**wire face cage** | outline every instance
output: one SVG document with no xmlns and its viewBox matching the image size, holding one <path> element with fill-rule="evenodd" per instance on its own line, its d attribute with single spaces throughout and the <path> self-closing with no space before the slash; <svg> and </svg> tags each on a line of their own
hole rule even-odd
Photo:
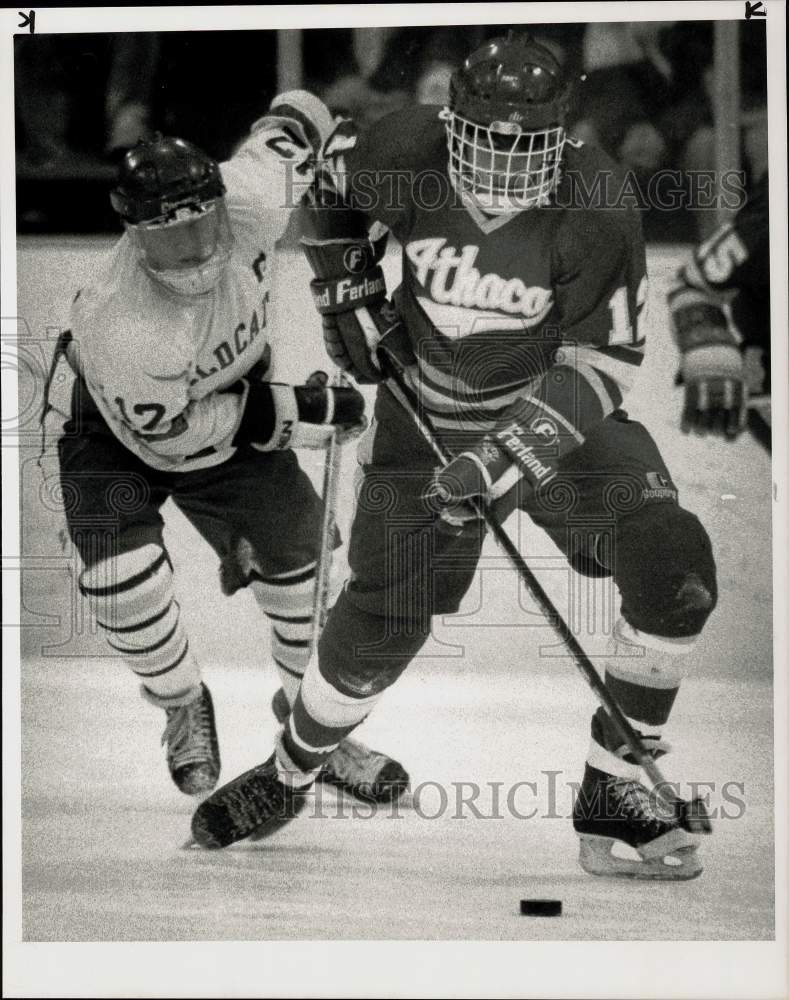
<svg viewBox="0 0 789 1000">
<path fill-rule="evenodd" d="M 545 205 L 558 184 L 562 152 L 567 137 L 562 125 L 534 131 L 524 131 L 517 122 L 493 122 L 488 126 L 480 125 L 446 108 L 440 115 L 446 126 L 450 177 L 457 189 L 471 196 L 484 211 L 491 214 L 502 214 Z"/>
</svg>

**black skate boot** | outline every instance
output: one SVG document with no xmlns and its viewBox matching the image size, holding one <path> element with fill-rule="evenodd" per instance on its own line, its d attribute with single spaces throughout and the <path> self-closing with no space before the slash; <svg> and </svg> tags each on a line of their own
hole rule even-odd
<svg viewBox="0 0 789 1000">
<path fill-rule="evenodd" d="M 316 780 L 337 787 L 362 801 L 380 803 L 394 801 L 400 798 L 409 786 L 409 775 L 399 762 L 383 754 L 371 750 L 358 741 L 346 737 L 339 745 L 325 763 Z M 283 725 L 291 711 L 284 690 L 280 688 L 272 698 L 272 710 L 279 723 Z"/>
<path fill-rule="evenodd" d="M 191 827 L 194 842 L 201 847 L 212 849 L 225 847 L 251 836 L 256 840 L 269 836 L 296 816 L 306 804 L 312 783 L 302 788 L 293 788 L 282 783 L 278 776 L 275 753 L 269 759 L 223 786 L 202 802 L 193 815 Z"/>
<path fill-rule="evenodd" d="M 682 829 L 666 804 L 637 780 L 607 773 L 587 763 L 582 784 L 573 808 L 573 825 L 580 838 L 580 865 L 588 874 L 658 880 L 689 880 L 701 874 L 702 865 L 697 855 L 697 841 Z M 640 861 L 616 857 L 611 850 L 617 842 L 626 844 L 635 849 L 640 856 Z"/>
<path fill-rule="evenodd" d="M 198 795 L 211 791 L 216 785 L 220 771 L 220 757 L 212 699 L 206 684 L 201 684 L 196 697 L 189 704 L 165 708 L 167 720 L 161 743 L 167 747 L 167 762 L 173 781 L 182 792 L 188 795 Z M 143 688 L 143 693 L 147 699 L 158 705 L 156 698 Z"/>
</svg>

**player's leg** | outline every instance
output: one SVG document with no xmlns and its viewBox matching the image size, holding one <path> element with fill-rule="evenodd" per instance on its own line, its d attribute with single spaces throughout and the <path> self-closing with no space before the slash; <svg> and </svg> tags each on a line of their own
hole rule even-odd
<svg viewBox="0 0 789 1000">
<path fill-rule="evenodd" d="M 385 387 L 378 394 L 373 422 L 359 448 L 360 473 L 349 550 L 350 580 L 331 611 L 319 644 L 319 659 L 310 663 L 278 750 L 282 773 L 292 781 L 306 781 L 330 751 L 360 723 L 418 653 L 429 636 L 432 614 L 454 612 L 473 579 L 483 535 L 477 527 L 460 536 L 448 536 L 437 529 L 435 514 L 423 497 L 435 467 L 435 458 L 406 414 Z"/>
<path fill-rule="evenodd" d="M 293 452 L 262 453 L 251 449 L 239 453 L 216 474 L 207 469 L 197 484 L 175 491 L 174 500 L 220 555 L 223 590 L 229 594 L 248 585 L 271 625 L 271 652 L 283 685 L 271 704 L 279 722 L 284 722 L 296 697 L 309 659 L 312 630 L 317 549 L 323 509 L 321 501 Z M 360 796 L 387 799 L 399 794 L 408 784 L 408 775 L 397 762 L 358 743 L 344 743 L 325 759 L 320 778 Z M 329 604 L 336 597 L 340 582 L 336 574 Z"/>
<path fill-rule="evenodd" d="M 620 417 L 607 419 L 567 461 L 562 471 L 575 505 L 570 519 L 563 510 L 561 528 L 547 498 L 530 514 L 547 528 L 578 570 L 593 576 L 612 576 L 621 594 L 621 614 L 614 627 L 605 661 L 605 682 L 621 709 L 637 729 L 661 727 L 667 723 L 684 674 L 692 662 L 693 646 L 717 600 L 715 565 L 707 532 L 695 516 L 678 505 L 677 492 L 655 444 L 643 426 Z M 621 874 L 652 878 L 688 878 L 700 873 L 701 867 L 692 850 L 694 843 L 640 783 L 640 771 L 601 707 L 593 715 L 584 780 L 575 804 L 574 824 L 582 839 L 582 865 L 594 874 Z M 609 854 L 611 843 L 619 838 L 639 850 L 644 863 L 617 863 Z M 645 739 L 657 757 L 668 748 L 653 732 Z"/>
<path fill-rule="evenodd" d="M 378 391 L 374 420 L 359 448 L 360 476 L 349 550 L 351 577 L 330 612 L 319 643 L 319 655 L 309 663 L 291 713 L 273 755 L 265 763 L 224 786 L 197 809 L 192 827 L 196 842 L 209 847 L 225 846 L 250 834 L 268 835 L 293 815 L 321 767 L 356 728 L 415 657 L 429 637 L 431 615 L 453 613 L 473 579 L 484 534 L 478 524 L 458 536 L 444 535 L 423 495 L 432 478 L 435 459 L 407 415 L 385 387 Z"/>
<path fill-rule="evenodd" d="M 69 422 L 59 443 L 60 475 L 69 533 L 84 565 L 79 578 L 80 593 L 87 599 L 112 655 L 121 658 L 140 681 L 142 695 L 167 713 L 164 740 L 170 772 L 177 787 L 189 795 L 211 790 L 218 778 L 220 763 L 210 694 L 204 685 L 179 617 L 179 606 L 174 593 L 172 567 L 162 541 L 162 521 L 159 509 L 167 494 L 156 474 L 121 445 L 108 429 L 83 390 L 75 392 L 80 419 Z"/>
</svg>

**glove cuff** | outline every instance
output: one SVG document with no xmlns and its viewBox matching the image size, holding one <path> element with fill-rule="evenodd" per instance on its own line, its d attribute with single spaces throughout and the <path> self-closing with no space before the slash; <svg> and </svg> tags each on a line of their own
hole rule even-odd
<svg viewBox="0 0 789 1000">
<path fill-rule="evenodd" d="M 742 357 L 738 349 L 732 345 L 720 343 L 701 346 L 689 351 L 682 356 L 681 375 L 684 382 L 693 382 L 717 378 L 725 378 L 743 381 L 743 364 Z"/>
<path fill-rule="evenodd" d="M 386 295 L 385 279 L 381 267 L 377 265 L 359 274 L 353 274 L 341 279 L 312 279 L 310 286 L 316 308 L 321 315 L 332 315 L 346 312 L 381 301 Z"/>
<path fill-rule="evenodd" d="M 677 310 L 672 317 L 677 345 L 682 353 L 700 347 L 719 344 L 735 346 L 737 342 L 728 328 L 726 316 L 718 305 L 706 303 L 694 303 Z"/>
<path fill-rule="evenodd" d="M 299 421 L 299 414 L 294 388 L 288 385 L 272 383 L 249 383 L 247 391 L 244 413 L 233 441 L 234 445 L 253 444 L 257 450 L 268 451 L 285 449 L 291 446 L 291 437 Z"/>
</svg>

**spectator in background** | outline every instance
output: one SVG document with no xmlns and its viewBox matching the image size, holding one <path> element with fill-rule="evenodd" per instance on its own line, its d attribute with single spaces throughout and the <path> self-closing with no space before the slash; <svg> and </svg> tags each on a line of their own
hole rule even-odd
<svg viewBox="0 0 789 1000">
<path fill-rule="evenodd" d="M 664 26 L 661 22 L 629 24 L 590 24 L 584 43 L 585 80 L 577 92 L 577 103 L 583 107 L 583 117 L 576 117 L 570 131 L 579 138 L 600 147 L 644 179 L 664 164 L 668 153 L 668 142 L 654 122 L 671 99 L 671 68 L 660 52 L 656 37 Z"/>
<path fill-rule="evenodd" d="M 646 183 L 654 173 L 664 167 L 687 172 L 715 170 L 713 113 L 714 59 L 713 21 L 650 22 L 590 25 L 584 43 L 584 60 L 589 73 L 577 96 L 584 109 L 583 117 L 577 117 L 571 131 L 580 138 L 603 148 Z M 743 167 L 753 182 L 766 170 L 767 156 L 765 117 L 759 109 L 766 110 L 765 72 L 766 56 L 764 24 L 740 27 L 743 116 Z M 701 238 L 716 226 L 715 212 L 701 211 L 694 213 Z"/>
<path fill-rule="evenodd" d="M 129 33 L 114 36 L 110 69 L 106 87 L 105 100 L 106 141 L 105 152 L 114 159 L 142 139 L 150 138 L 153 100 L 161 49 L 161 36 L 156 33 Z"/>
<path fill-rule="evenodd" d="M 353 31 L 353 61 L 346 63 L 347 71 L 339 76 L 321 95 L 335 113 L 348 114 L 364 126 L 414 99 L 426 104 L 444 104 L 448 98 L 448 84 L 452 72 L 466 56 L 488 38 L 505 34 L 509 28 L 520 33 L 527 32 L 549 47 L 563 63 L 580 67 L 580 48 L 585 25 L 519 25 L 380 28 L 360 28 Z"/>
<path fill-rule="evenodd" d="M 96 178 L 108 169 L 108 161 L 154 130 L 184 135 L 218 159 L 227 159 L 243 132 L 267 105 L 276 88 L 277 38 L 276 31 L 170 32 L 15 37 L 17 162 L 21 175 Z M 663 167 L 686 171 L 711 171 L 715 165 L 712 109 L 713 21 L 509 26 L 518 32 L 526 31 L 553 50 L 572 78 L 588 77 L 575 90 L 584 114 L 576 113 L 572 131 L 580 138 L 601 146 L 644 181 Z M 489 37 L 506 33 L 508 26 L 475 26 L 315 29 L 302 32 L 305 85 L 321 95 L 334 112 L 352 116 L 363 127 L 415 98 L 422 103 L 443 104 L 447 99 L 450 74 L 466 55 Z M 765 24 L 756 20 L 740 26 L 743 109 L 743 165 L 753 183 L 765 171 L 767 161 Z M 698 211 L 699 233 L 715 223 L 715 212 Z"/>
<path fill-rule="evenodd" d="M 15 41 L 17 148 L 23 166 L 59 172 L 88 171 L 105 157 L 127 148 L 150 134 L 151 111 L 160 48 L 159 35 L 154 33 L 86 34 L 18 37 Z"/>
<path fill-rule="evenodd" d="M 361 126 L 366 126 L 407 103 L 414 93 L 422 61 L 423 50 L 434 33 L 444 29 L 406 28 L 358 28 L 353 30 L 353 60 L 325 91 L 322 98 L 333 112 L 351 117 Z"/>
<path fill-rule="evenodd" d="M 18 167 L 55 172 L 73 172 L 81 160 L 101 158 L 104 141 L 104 123 L 103 104 L 107 76 L 112 59 L 113 35 L 72 34 L 68 35 L 35 35 L 15 37 L 15 112 L 17 129 L 16 142 Z"/>
<path fill-rule="evenodd" d="M 674 99 L 659 120 L 659 125 L 670 139 L 671 146 L 682 169 L 707 169 L 714 165 L 713 91 L 714 85 L 714 27 L 712 22 L 679 22 L 670 25 L 661 35 L 660 44 L 670 66 Z M 743 166 L 749 178 L 749 186 L 755 184 L 766 168 L 766 133 L 760 129 L 760 108 L 766 113 L 766 31 L 764 22 L 757 22 L 740 25 L 740 70 L 742 151 Z"/>
<path fill-rule="evenodd" d="M 277 32 L 271 31 L 199 31 L 163 33 L 157 85 L 155 89 L 153 119 L 156 127 L 165 133 L 186 137 L 219 161 L 228 159 L 250 123 L 261 116 L 276 92 L 277 54 Z"/>
</svg>

